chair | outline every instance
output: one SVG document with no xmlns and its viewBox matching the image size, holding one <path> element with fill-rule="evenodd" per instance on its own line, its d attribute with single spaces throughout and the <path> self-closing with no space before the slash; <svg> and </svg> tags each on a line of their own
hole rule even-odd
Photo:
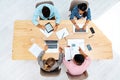
<svg viewBox="0 0 120 80">
<path fill-rule="evenodd" d="M 53 76 L 51 77 L 55 76 L 58 76 L 60 74 L 61 70 L 61 68 L 59 69 L 51 72 L 47 72 L 41 69 L 40 70 L 40 74 L 43 76 L 50 77 Z"/>
<path fill-rule="evenodd" d="M 54 5 L 52 1 L 42 1 L 44 2 L 37 3 L 35 7 L 37 8 L 39 5 L 47 3 L 48 4 Z"/>
<path fill-rule="evenodd" d="M 70 5 L 69 11 L 73 11 L 72 10 L 74 7 L 75 6 L 81 3 L 86 3 L 88 7 L 88 2 L 84 0 L 73 0 Z"/>
<path fill-rule="evenodd" d="M 69 79 L 70 80 L 83 80 L 87 78 L 88 76 L 88 74 L 86 70 L 83 74 L 75 76 L 72 75 L 67 72 L 66 72 Z"/>
</svg>

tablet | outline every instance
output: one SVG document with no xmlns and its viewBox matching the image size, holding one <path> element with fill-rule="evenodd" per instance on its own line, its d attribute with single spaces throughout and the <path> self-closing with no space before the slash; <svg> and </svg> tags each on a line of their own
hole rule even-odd
<svg viewBox="0 0 120 80">
<path fill-rule="evenodd" d="M 45 23 L 45 30 L 49 33 L 53 31 L 54 29 L 50 23 L 49 21 L 46 25 Z"/>
</svg>

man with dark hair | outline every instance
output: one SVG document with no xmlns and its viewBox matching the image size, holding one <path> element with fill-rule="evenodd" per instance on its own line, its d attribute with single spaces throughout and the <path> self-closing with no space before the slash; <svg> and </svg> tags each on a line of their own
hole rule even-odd
<svg viewBox="0 0 120 80">
<path fill-rule="evenodd" d="M 76 54 L 74 57 L 75 62 L 79 65 L 81 65 L 84 61 L 85 58 L 84 57 L 82 54 Z"/>
<path fill-rule="evenodd" d="M 63 62 L 67 69 L 67 72 L 71 75 L 75 76 L 76 75 L 80 75 L 84 73 L 90 64 L 91 63 L 91 59 L 88 57 L 89 56 L 85 54 L 81 48 L 79 48 L 79 53 L 81 54 L 76 54 L 72 60 L 68 61 L 66 61 L 64 57 Z"/>
<path fill-rule="evenodd" d="M 40 28 L 44 29 L 44 25 L 39 24 L 38 19 L 39 18 L 41 20 L 56 20 L 55 23 L 56 23 L 54 29 L 54 31 L 56 31 L 60 22 L 60 16 L 56 8 L 51 4 L 44 3 L 39 5 L 38 5 L 34 13 L 34 15 L 32 21 L 34 25 Z"/>
<path fill-rule="evenodd" d="M 75 16 L 77 19 L 83 18 L 81 17 L 85 18 L 86 16 L 86 21 L 82 29 L 85 30 L 86 30 L 86 27 L 89 22 L 91 19 L 91 14 L 89 6 L 88 8 L 88 3 L 86 2 L 82 3 L 81 3 L 75 6 L 71 9 L 71 13 L 70 18 L 71 22 L 72 22 L 77 30 L 80 30 L 79 26 L 77 25 L 74 19 Z"/>
</svg>

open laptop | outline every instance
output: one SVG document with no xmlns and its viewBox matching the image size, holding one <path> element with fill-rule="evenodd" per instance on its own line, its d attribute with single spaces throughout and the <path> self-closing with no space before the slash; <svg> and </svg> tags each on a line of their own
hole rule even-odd
<svg viewBox="0 0 120 80">
<path fill-rule="evenodd" d="M 73 24 L 73 33 L 84 33 L 88 32 L 88 29 L 84 30 L 82 30 L 82 26 L 83 28 L 84 24 L 78 24 L 78 25 L 80 29 L 80 30 L 75 29 L 75 26 Z"/>
<path fill-rule="evenodd" d="M 45 40 L 46 45 L 48 45 L 48 51 L 47 49 L 46 53 L 58 53 L 59 52 L 58 48 L 59 46 L 58 45 L 58 41 L 56 40 Z"/>
</svg>

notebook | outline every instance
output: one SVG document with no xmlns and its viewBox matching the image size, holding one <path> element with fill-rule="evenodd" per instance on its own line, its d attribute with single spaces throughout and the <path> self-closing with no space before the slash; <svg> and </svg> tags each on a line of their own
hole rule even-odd
<svg viewBox="0 0 120 80">
<path fill-rule="evenodd" d="M 85 51 L 84 40 L 85 39 L 68 39 L 68 45 L 71 47 L 65 47 L 65 60 L 68 60 L 73 59 L 73 58 L 75 54 L 80 54 L 78 48 L 79 50 L 79 46 L 83 51 Z"/>
<path fill-rule="evenodd" d="M 42 51 L 44 50 L 36 44 L 34 43 L 29 49 L 30 52 L 37 58 L 41 52 Z"/>
<path fill-rule="evenodd" d="M 67 29 L 65 28 L 63 29 L 62 29 L 56 32 L 57 37 L 60 39 L 61 39 L 69 35 L 69 33 Z"/>
</svg>

